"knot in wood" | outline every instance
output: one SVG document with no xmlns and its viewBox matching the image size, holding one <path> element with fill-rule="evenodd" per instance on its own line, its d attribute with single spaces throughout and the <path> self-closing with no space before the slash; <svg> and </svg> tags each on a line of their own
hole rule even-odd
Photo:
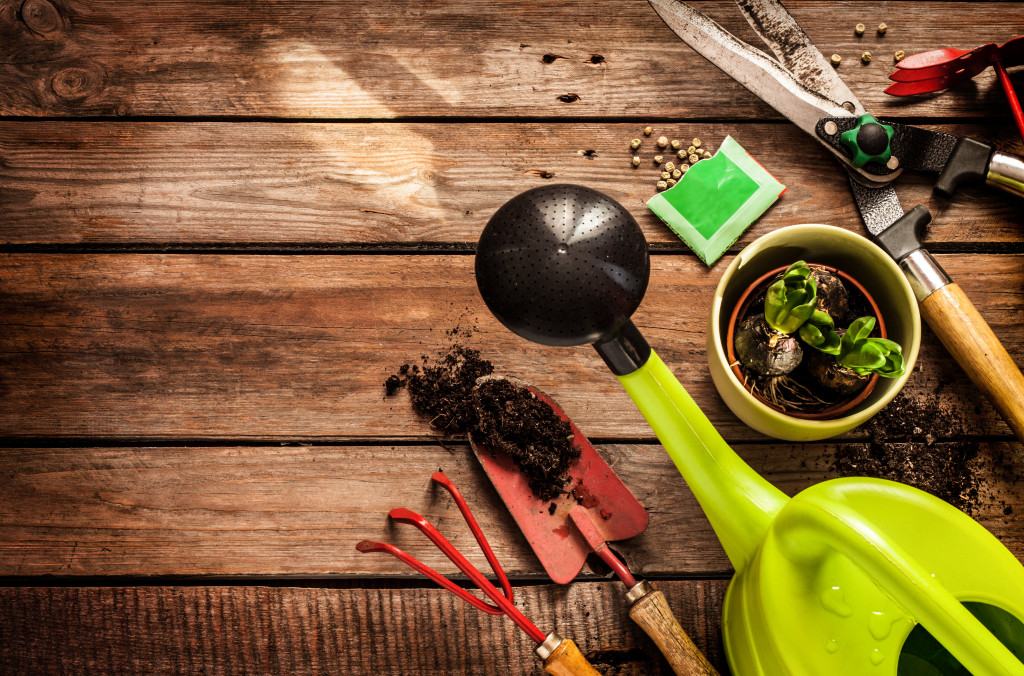
<svg viewBox="0 0 1024 676">
<path fill-rule="evenodd" d="M 79 100 L 89 95 L 96 85 L 94 75 L 84 68 L 80 67 L 68 67 L 59 71 L 52 76 L 50 84 L 52 90 L 58 97 L 68 100 Z"/>
<path fill-rule="evenodd" d="M 24 0 L 20 9 L 20 17 L 31 32 L 43 37 L 49 37 L 61 31 L 63 27 L 63 21 L 59 11 L 49 0 Z"/>
</svg>

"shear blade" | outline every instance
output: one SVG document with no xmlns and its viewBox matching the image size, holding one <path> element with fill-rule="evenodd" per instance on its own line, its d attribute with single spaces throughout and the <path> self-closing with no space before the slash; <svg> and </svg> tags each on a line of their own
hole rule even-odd
<svg viewBox="0 0 1024 676">
<path fill-rule="evenodd" d="M 650 4 L 672 30 L 692 48 L 809 134 L 815 137 L 815 126 L 820 118 L 851 116 L 851 112 L 803 84 L 779 62 L 735 37 L 711 19 L 679 0 L 649 0 Z"/>
<path fill-rule="evenodd" d="M 845 108 L 850 113 L 858 116 L 866 112 L 860 102 L 787 10 L 776 0 L 736 0 L 737 4 L 753 29 L 770 48 L 785 69 L 800 83 L 824 97 L 834 104 Z"/>
</svg>

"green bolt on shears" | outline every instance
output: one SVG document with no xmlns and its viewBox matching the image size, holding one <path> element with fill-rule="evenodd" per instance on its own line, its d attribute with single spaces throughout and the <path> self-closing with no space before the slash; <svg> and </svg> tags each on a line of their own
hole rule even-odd
<svg viewBox="0 0 1024 676">
<path fill-rule="evenodd" d="M 977 141 L 892 122 L 883 125 L 870 115 L 778 0 L 736 0 L 751 26 L 773 51 L 777 60 L 740 40 L 681 0 L 648 0 L 668 26 L 692 48 L 751 91 L 831 151 L 848 173 L 855 201 L 870 235 L 900 266 L 919 300 L 923 317 L 955 359 L 990 400 L 1018 438 L 1024 442 L 1024 376 L 973 304 L 921 244 L 931 215 L 922 204 L 905 213 L 891 183 L 906 169 L 939 173 L 935 189 L 949 194 L 964 180 L 979 179 L 1024 198 L 1024 158 L 999 151 Z"/>
</svg>

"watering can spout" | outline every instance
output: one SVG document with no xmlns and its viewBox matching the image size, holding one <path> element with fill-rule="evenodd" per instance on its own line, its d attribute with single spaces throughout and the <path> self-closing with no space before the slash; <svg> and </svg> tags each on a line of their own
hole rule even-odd
<svg viewBox="0 0 1024 676">
<path fill-rule="evenodd" d="M 759 549 L 776 513 L 786 504 L 788 497 L 760 476 L 731 449 L 658 355 L 651 350 L 650 356 L 639 369 L 617 377 L 649 423 L 696 497 L 737 572 L 745 568 Z"/>
</svg>

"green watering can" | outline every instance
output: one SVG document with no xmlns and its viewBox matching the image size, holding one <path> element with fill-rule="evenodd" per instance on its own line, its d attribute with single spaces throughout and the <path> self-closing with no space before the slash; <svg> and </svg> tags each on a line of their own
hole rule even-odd
<svg viewBox="0 0 1024 676">
<path fill-rule="evenodd" d="M 790 498 L 767 482 L 736 455 L 629 319 L 642 300 L 649 276 L 649 257 L 643 233 L 628 212 L 611 198 L 582 186 L 552 185 L 521 193 L 499 209 L 484 229 L 477 249 L 476 278 L 483 299 L 499 321 L 521 336 L 547 345 L 593 344 L 643 414 L 695 494 L 736 570 L 725 599 L 722 628 L 729 662 L 736 675 L 931 675 L 1024 676 L 1024 567 L 994 536 L 962 512 L 925 492 L 894 482 L 864 478 L 835 479 L 813 486 Z"/>
</svg>

